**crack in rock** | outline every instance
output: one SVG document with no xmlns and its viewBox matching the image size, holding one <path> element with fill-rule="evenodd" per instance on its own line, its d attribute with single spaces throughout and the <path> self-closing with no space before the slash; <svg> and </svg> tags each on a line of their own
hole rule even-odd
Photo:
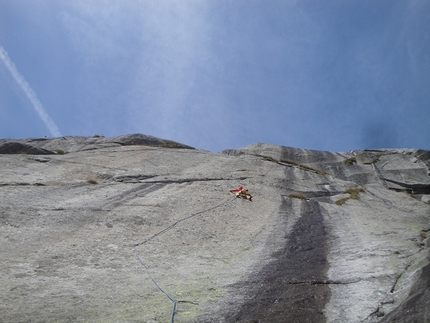
<svg viewBox="0 0 430 323">
<path fill-rule="evenodd" d="M 345 281 L 329 280 L 321 280 L 301 281 L 295 281 L 285 282 L 286 284 L 297 285 L 345 285 L 357 283 L 363 280 L 359 279 L 356 279 L 358 280 Z"/>
<path fill-rule="evenodd" d="M 413 194 L 430 194 L 430 184 L 418 183 L 406 183 L 386 178 L 382 177 L 381 176 L 382 180 L 396 184 L 407 189 Z M 389 189 L 394 189 L 395 191 L 394 187 Z"/>
<path fill-rule="evenodd" d="M 153 175 L 137 174 L 135 175 L 128 175 L 108 176 L 104 175 L 103 178 L 106 179 L 112 178 L 115 182 L 128 183 L 149 183 L 154 184 L 158 183 L 169 184 L 176 183 L 180 184 L 183 183 L 200 182 L 213 181 L 234 180 L 244 180 L 248 178 L 244 176 L 235 178 L 230 178 L 216 177 L 212 178 L 208 177 L 198 178 L 187 178 L 171 179 L 149 180 L 148 179 L 159 177 L 161 175 Z"/>
</svg>

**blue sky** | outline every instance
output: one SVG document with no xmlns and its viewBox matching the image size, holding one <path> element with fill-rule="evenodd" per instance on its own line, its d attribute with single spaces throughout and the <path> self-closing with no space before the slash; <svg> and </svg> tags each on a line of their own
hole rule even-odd
<svg viewBox="0 0 430 323">
<path fill-rule="evenodd" d="M 141 133 L 178 141 L 199 148 L 214 151 L 260 142 L 317 150 L 346 151 L 354 149 L 399 147 L 430 149 L 430 2 L 426 0 L 260 0 L 170 0 L 0 0 L 0 138 L 16 138 L 67 135 L 96 135 L 113 136 L 130 133 Z"/>
</svg>

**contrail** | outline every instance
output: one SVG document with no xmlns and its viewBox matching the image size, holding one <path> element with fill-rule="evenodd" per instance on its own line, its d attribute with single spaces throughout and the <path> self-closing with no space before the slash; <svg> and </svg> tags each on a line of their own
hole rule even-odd
<svg viewBox="0 0 430 323">
<path fill-rule="evenodd" d="M 7 68 L 10 72 L 15 80 L 25 93 L 32 104 L 37 113 L 51 133 L 52 136 L 56 137 L 60 137 L 61 135 L 60 131 L 55 123 L 47 113 L 41 103 L 37 98 L 35 93 L 27 82 L 21 74 L 17 70 L 14 64 L 11 60 L 4 48 L 0 45 L 0 57 L 4 63 Z"/>
</svg>

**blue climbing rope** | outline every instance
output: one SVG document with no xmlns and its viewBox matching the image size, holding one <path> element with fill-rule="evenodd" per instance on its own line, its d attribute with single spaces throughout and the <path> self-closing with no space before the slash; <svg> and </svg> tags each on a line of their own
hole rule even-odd
<svg viewBox="0 0 430 323">
<path fill-rule="evenodd" d="M 193 217 L 210 211 L 227 204 L 235 199 L 236 197 L 232 199 L 230 198 L 225 201 L 207 209 L 194 213 L 186 217 L 182 218 L 160 231 L 148 238 L 139 243 L 131 245 L 135 254 L 141 264 L 145 269 L 148 275 L 156 287 L 172 302 L 172 306 L 170 319 L 170 323 L 174 323 L 174 316 L 177 304 L 178 303 L 187 303 L 197 305 L 199 303 L 191 301 L 177 300 L 165 291 L 157 282 L 151 274 L 148 267 L 144 262 L 137 252 L 135 248 L 146 243 L 168 231 L 175 227 L 178 224 Z"/>
</svg>

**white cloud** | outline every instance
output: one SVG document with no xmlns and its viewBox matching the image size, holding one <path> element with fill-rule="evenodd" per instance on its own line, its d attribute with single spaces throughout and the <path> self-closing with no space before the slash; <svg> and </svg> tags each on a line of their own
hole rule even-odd
<svg viewBox="0 0 430 323">
<path fill-rule="evenodd" d="M 12 75 L 14 79 L 21 88 L 31 102 L 35 111 L 48 129 L 51 133 L 52 136 L 57 137 L 62 136 L 56 124 L 48 114 L 41 103 L 37 98 L 36 94 L 24 78 L 17 70 L 14 64 L 11 60 L 8 54 L 4 48 L 0 45 L 0 57 L 3 62 Z"/>
</svg>

